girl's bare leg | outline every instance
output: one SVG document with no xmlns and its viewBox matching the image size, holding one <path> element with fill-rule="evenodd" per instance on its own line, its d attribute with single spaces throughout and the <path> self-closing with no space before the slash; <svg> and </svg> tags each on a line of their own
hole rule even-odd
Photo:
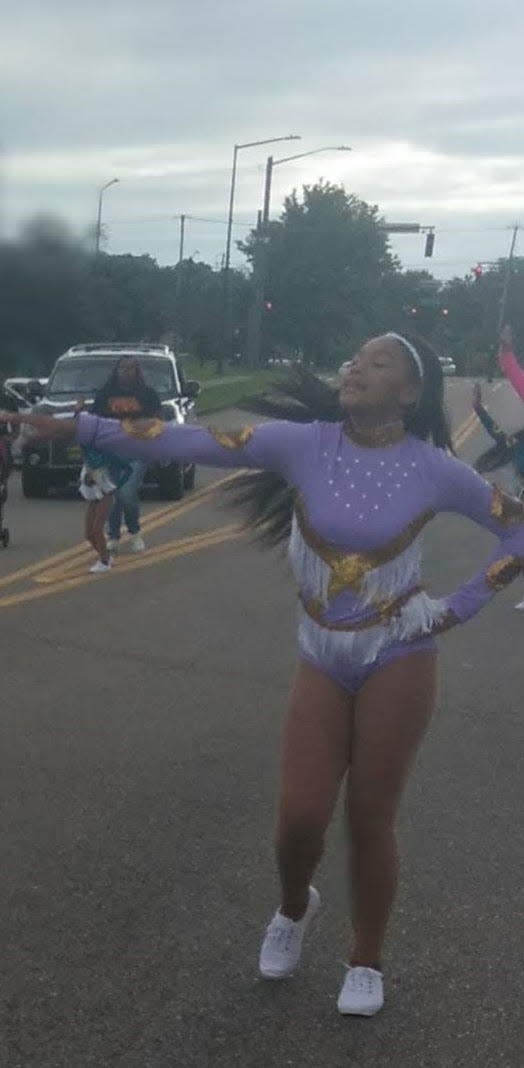
<svg viewBox="0 0 524 1068">
<path fill-rule="evenodd" d="M 97 502 L 97 507 L 95 520 L 94 535 L 96 539 L 96 543 L 95 547 L 103 563 L 107 564 L 109 560 L 109 555 L 104 528 L 114 501 L 114 494 L 106 494 L 101 500 Z"/>
<path fill-rule="evenodd" d="M 92 501 L 88 501 L 85 516 L 85 539 L 96 549 L 93 531 L 96 514 L 96 506 L 98 502 L 90 500 Z"/>
<path fill-rule="evenodd" d="M 91 544 L 99 556 L 101 561 L 107 565 L 109 557 L 105 535 L 104 527 L 113 503 L 113 494 L 106 494 L 101 500 L 89 501 L 86 516 L 86 538 Z"/>
<path fill-rule="evenodd" d="M 370 677 L 356 696 L 355 703 L 351 769 L 348 781 L 348 815 L 351 845 L 353 901 L 352 905 L 353 939 L 351 961 L 353 965 L 379 966 L 387 924 L 395 897 L 398 875 L 398 854 L 395 830 L 395 821 L 401 797 L 411 766 L 432 714 L 436 692 L 436 652 L 415 652 L 392 662 Z"/>
<path fill-rule="evenodd" d="M 280 799 L 277 830 L 277 857 L 282 889 L 281 913 L 296 921 L 304 914 L 308 903 L 308 890 L 313 873 L 322 855 L 324 836 L 335 806 L 341 781 L 348 768 L 352 725 L 352 697 L 326 675 L 306 662 L 300 662 L 291 695 L 282 740 Z"/>
</svg>

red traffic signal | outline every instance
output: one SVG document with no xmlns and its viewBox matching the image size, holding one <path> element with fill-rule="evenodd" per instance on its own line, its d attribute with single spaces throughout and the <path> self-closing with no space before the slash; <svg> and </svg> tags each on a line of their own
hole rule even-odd
<svg viewBox="0 0 524 1068">
<path fill-rule="evenodd" d="M 482 265 L 479 263 L 471 269 L 474 276 L 476 280 L 478 280 L 482 277 L 483 273 L 483 269 Z"/>
</svg>

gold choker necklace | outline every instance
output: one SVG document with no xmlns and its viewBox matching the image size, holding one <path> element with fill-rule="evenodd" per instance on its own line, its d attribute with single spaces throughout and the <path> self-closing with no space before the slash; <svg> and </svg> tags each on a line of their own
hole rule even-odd
<svg viewBox="0 0 524 1068">
<path fill-rule="evenodd" d="M 404 424 L 401 420 L 397 420 L 378 427 L 366 429 L 358 429 L 351 425 L 349 421 L 344 424 L 344 431 L 351 441 L 362 446 L 372 448 L 377 448 L 395 444 L 401 441 L 406 436 L 406 430 Z"/>
</svg>

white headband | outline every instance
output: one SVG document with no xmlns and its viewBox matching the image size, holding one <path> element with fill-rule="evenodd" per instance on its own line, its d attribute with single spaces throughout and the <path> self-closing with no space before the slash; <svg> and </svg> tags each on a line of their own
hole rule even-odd
<svg viewBox="0 0 524 1068">
<path fill-rule="evenodd" d="M 408 351 L 416 365 L 421 381 L 424 381 L 424 367 L 420 356 L 414 345 L 403 336 L 394 332 L 388 332 L 385 336 L 393 339 L 399 342 Z"/>
</svg>

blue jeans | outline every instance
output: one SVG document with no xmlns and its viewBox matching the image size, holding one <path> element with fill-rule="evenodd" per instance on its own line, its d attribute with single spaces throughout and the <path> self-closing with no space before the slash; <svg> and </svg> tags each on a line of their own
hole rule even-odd
<svg viewBox="0 0 524 1068">
<path fill-rule="evenodd" d="M 131 461 L 132 473 L 120 489 L 116 491 L 114 504 L 111 511 L 108 522 L 109 536 L 112 540 L 118 540 L 120 536 L 122 517 L 124 517 L 127 528 L 130 534 L 134 535 L 140 532 L 140 512 L 139 491 L 149 464 L 139 460 Z"/>
</svg>

